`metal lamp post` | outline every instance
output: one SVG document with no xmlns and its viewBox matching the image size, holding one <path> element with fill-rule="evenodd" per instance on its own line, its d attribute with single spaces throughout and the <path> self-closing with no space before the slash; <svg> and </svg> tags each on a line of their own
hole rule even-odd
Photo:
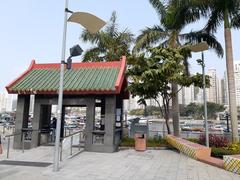
<svg viewBox="0 0 240 180">
<path fill-rule="evenodd" d="M 209 48 L 207 43 L 203 41 L 204 42 L 199 43 L 195 45 L 192 45 L 190 48 L 191 51 L 196 52 L 202 52 L 202 58 L 197 60 L 198 64 L 201 65 L 202 69 L 203 79 L 203 92 L 204 108 L 204 117 L 205 129 L 206 145 L 208 148 L 209 146 L 209 134 L 208 130 L 207 113 L 207 105 L 206 94 L 206 90 L 205 73 L 205 68 L 204 55 L 203 51 L 208 50 Z"/>
<path fill-rule="evenodd" d="M 84 27 L 91 33 L 95 33 L 99 31 L 106 23 L 104 21 L 97 17 L 91 14 L 82 12 L 73 12 L 69 10 L 68 9 L 69 0 L 65 0 L 65 9 L 63 34 L 62 45 L 61 63 L 60 70 L 60 80 L 59 85 L 58 100 L 57 117 L 56 134 L 54 152 L 54 160 L 53 171 L 56 171 L 55 172 L 59 170 L 59 155 L 60 135 L 61 124 L 62 112 L 63 90 L 64 80 L 65 57 L 66 45 L 67 25 L 67 21 L 72 22 L 74 22 L 80 24 Z M 68 13 L 72 13 L 70 17 L 68 18 Z"/>
<path fill-rule="evenodd" d="M 229 123 L 230 114 L 227 112 L 226 111 L 225 116 L 227 124 L 227 132 L 229 133 L 230 132 Z"/>
<path fill-rule="evenodd" d="M 202 51 L 202 59 L 198 59 L 197 61 L 200 66 L 201 64 L 202 69 L 203 83 L 203 92 L 204 108 L 204 114 L 205 130 L 206 142 L 206 146 L 209 147 L 209 136 L 208 129 L 207 114 L 207 106 L 206 93 L 206 89 L 205 74 L 205 65 L 204 58 L 204 54 Z"/>
</svg>

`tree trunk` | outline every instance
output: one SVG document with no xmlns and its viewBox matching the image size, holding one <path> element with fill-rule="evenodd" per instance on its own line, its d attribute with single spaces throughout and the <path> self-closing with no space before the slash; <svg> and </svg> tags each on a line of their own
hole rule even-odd
<svg viewBox="0 0 240 180">
<path fill-rule="evenodd" d="M 174 135 L 176 136 L 180 136 L 179 120 L 179 108 L 178 93 L 178 85 L 174 83 L 172 83 L 172 93 L 174 93 L 175 94 L 172 99 L 172 111 L 173 127 Z"/>
<path fill-rule="evenodd" d="M 163 109 L 164 114 L 163 115 L 165 116 L 163 116 L 165 120 L 166 125 L 168 134 L 171 134 L 171 132 L 169 124 L 169 113 L 170 115 L 169 111 L 170 113 L 169 106 L 169 99 L 168 101 L 166 97 L 163 97 L 163 101 L 164 111 Z M 160 104 L 159 102 L 159 106 L 160 108 Z"/>
<path fill-rule="evenodd" d="M 169 125 L 169 116 L 167 115 L 165 115 L 165 120 L 168 134 L 171 134 L 170 126 Z"/>
<path fill-rule="evenodd" d="M 228 84 L 229 102 L 229 108 L 231 116 L 231 120 L 232 136 L 232 141 L 234 142 L 238 142 L 239 139 L 238 134 L 238 125 L 237 116 L 236 97 L 235 88 L 234 69 L 233 61 L 232 44 L 231 33 L 231 29 L 225 27 L 224 31 L 225 39 L 226 60 L 227 73 L 228 79 Z"/>
</svg>

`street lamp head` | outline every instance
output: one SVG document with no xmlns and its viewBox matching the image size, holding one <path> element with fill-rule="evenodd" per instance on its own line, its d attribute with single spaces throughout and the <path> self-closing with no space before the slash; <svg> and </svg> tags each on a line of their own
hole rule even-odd
<svg viewBox="0 0 240 180">
<path fill-rule="evenodd" d="M 76 45 L 71 48 L 70 49 L 70 56 L 67 60 L 67 63 L 64 63 L 68 66 L 66 67 L 68 70 L 72 68 L 72 59 L 70 58 L 81 55 L 83 51 L 81 47 L 78 45 Z"/>
<path fill-rule="evenodd" d="M 196 60 L 198 64 L 202 65 L 203 62 L 202 59 L 198 59 Z"/>
<path fill-rule="evenodd" d="M 72 22 L 80 24 L 85 28 L 91 33 L 94 34 L 98 32 L 106 23 L 106 22 L 92 14 L 84 12 L 74 12 L 68 19 L 69 22 Z"/>
<path fill-rule="evenodd" d="M 81 55 L 83 51 L 81 47 L 78 45 L 76 45 L 71 48 L 70 49 L 70 56 L 73 57 Z"/>
</svg>

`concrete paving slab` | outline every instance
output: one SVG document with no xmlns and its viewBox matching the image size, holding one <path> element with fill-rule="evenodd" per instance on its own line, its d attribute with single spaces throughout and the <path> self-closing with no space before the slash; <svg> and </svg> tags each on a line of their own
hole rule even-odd
<svg viewBox="0 0 240 180">
<path fill-rule="evenodd" d="M 12 166 L 0 165 L 0 179 L 3 180 L 14 180 L 12 179 L 25 180 L 31 179 L 38 180 L 58 179 L 65 180 L 77 180 L 81 179 L 88 180 L 137 180 L 141 179 L 146 180 L 154 180 L 158 179 L 167 180 L 224 180 L 240 180 L 240 176 L 195 160 L 191 159 L 184 155 L 170 150 L 148 150 L 144 152 L 138 152 L 131 150 L 125 150 L 114 153 L 102 153 L 86 152 L 84 151 L 69 159 L 65 159 L 60 165 L 60 171 L 56 173 L 52 171 L 52 165 L 47 167 L 30 167 Z M 52 163 L 53 147 L 39 147 L 25 152 L 24 154 L 16 154 L 15 160 L 21 160 L 49 162 Z"/>
</svg>

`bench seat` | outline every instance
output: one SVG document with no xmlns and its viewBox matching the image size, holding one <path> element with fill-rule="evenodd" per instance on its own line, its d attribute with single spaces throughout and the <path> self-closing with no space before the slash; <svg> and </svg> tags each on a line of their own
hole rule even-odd
<svg viewBox="0 0 240 180">
<path fill-rule="evenodd" d="M 166 138 L 168 143 L 177 149 L 181 152 L 189 156 L 189 157 L 199 160 L 197 159 L 201 159 L 205 157 L 210 157 L 211 153 L 211 149 L 202 145 L 188 141 L 184 139 L 171 135 L 167 135 L 167 137 Z"/>
<path fill-rule="evenodd" d="M 225 155 L 227 156 L 223 156 L 224 168 L 225 169 L 229 171 L 240 175 L 240 155 Z"/>
</svg>

